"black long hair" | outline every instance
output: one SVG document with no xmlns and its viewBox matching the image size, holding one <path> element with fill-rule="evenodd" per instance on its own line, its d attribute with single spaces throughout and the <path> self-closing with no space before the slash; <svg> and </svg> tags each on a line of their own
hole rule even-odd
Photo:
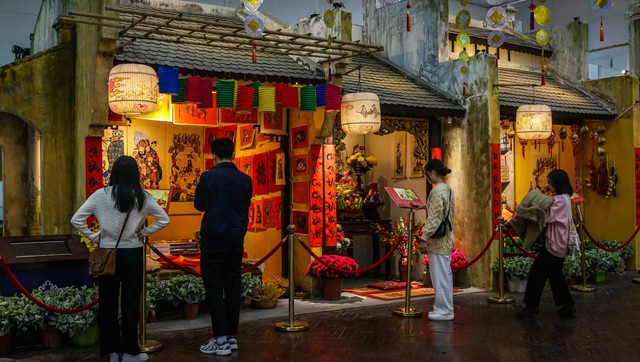
<svg viewBox="0 0 640 362">
<path fill-rule="evenodd" d="M 570 183 L 568 175 L 563 169 L 555 169 L 550 172 L 547 177 L 549 182 L 553 187 L 557 195 L 566 194 L 570 196 L 573 194 L 573 189 Z"/>
<path fill-rule="evenodd" d="M 447 175 L 447 174 L 451 173 L 451 170 L 445 166 L 445 164 L 439 159 L 434 159 L 436 158 L 429 160 L 425 167 L 427 173 L 433 170 L 435 170 L 438 175 L 443 176 Z"/>
<path fill-rule="evenodd" d="M 121 156 L 116 159 L 113 165 L 109 182 L 109 186 L 112 186 L 111 196 L 115 202 L 115 208 L 122 212 L 127 212 L 133 208 L 136 204 L 139 211 L 141 210 L 146 199 L 146 195 L 141 186 L 140 181 L 140 173 L 135 159 L 129 156 Z"/>
</svg>

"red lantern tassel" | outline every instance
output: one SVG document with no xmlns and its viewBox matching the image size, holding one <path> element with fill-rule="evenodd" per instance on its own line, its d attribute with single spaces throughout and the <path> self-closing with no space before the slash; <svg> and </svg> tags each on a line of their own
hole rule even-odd
<svg viewBox="0 0 640 362">
<path fill-rule="evenodd" d="M 467 95 L 466 82 L 467 81 L 463 82 L 463 97 L 466 97 Z"/>
<path fill-rule="evenodd" d="M 535 29 L 534 12 L 534 11 L 536 7 L 533 1 L 534 0 L 531 0 L 531 4 L 529 5 L 530 13 L 530 30 L 534 30 Z"/>
<path fill-rule="evenodd" d="M 525 156 L 525 151 L 526 147 L 525 149 L 526 144 L 523 144 L 522 147 L 522 157 L 524 160 Z"/>
<path fill-rule="evenodd" d="M 541 86 L 542 86 L 546 85 L 546 81 L 545 74 L 544 65 L 542 68 L 541 82 Z"/>
<path fill-rule="evenodd" d="M 604 31 L 603 22 L 603 18 L 601 15 L 600 30 L 600 42 L 603 42 L 604 40 Z"/>
<path fill-rule="evenodd" d="M 253 44 L 252 57 L 252 61 L 253 63 L 257 63 L 257 59 L 256 48 L 255 41 Z"/>
<path fill-rule="evenodd" d="M 407 10 L 406 19 L 407 32 L 411 32 L 411 16 L 409 10 L 411 7 L 411 5 L 409 1 L 408 0 L 406 6 Z"/>
</svg>

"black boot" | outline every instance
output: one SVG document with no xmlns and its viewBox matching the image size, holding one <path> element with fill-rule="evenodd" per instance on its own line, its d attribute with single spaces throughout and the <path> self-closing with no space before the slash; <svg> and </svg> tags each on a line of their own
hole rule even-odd
<svg viewBox="0 0 640 362">
<path fill-rule="evenodd" d="M 516 317 L 520 319 L 532 318 L 536 318 L 539 314 L 539 308 L 526 306 L 525 308 L 520 311 L 516 313 Z"/>
<path fill-rule="evenodd" d="M 557 311 L 557 315 L 561 317 L 574 318 L 576 317 L 576 309 L 574 304 L 567 304 L 562 307 Z"/>
</svg>

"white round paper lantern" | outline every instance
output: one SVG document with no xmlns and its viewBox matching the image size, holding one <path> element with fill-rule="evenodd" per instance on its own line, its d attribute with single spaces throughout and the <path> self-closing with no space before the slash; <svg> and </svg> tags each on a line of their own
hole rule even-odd
<svg viewBox="0 0 640 362">
<path fill-rule="evenodd" d="M 380 104 L 378 96 L 374 93 L 361 92 L 344 95 L 341 101 L 341 121 L 342 129 L 348 134 L 363 134 L 376 132 L 380 129 L 381 121 Z"/>
<path fill-rule="evenodd" d="M 108 90 L 109 107 L 114 113 L 123 115 L 142 114 L 146 114 L 154 112 L 157 108 L 158 86 L 158 78 L 154 69 L 148 66 L 139 64 L 121 64 L 112 68 L 109 75 Z"/>
<path fill-rule="evenodd" d="M 515 126 L 517 135 L 520 139 L 529 140 L 535 140 L 548 139 L 552 131 L 552 116 L 550 107 L 546 105 L 523 105 L 518 108 L 516 114 L 516 121 Z"/>
</svg>

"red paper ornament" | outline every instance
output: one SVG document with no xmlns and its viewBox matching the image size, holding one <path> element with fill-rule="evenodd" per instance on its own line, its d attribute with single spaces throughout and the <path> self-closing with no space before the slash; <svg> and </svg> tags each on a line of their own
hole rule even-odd
<svg viewBox="0 0 640 362">
<path fill-rule="evenodd" d="M 407 32 L 411 32 L 411 16 L 409 11 L 411 7 L 411 5 L 409 1 L 407 1 L 406 7 L 407 9 L 406 18 Z"/>
<path fill-rule="evenodd" d="M 533 1 L 534 0 L 531 0 L 531 2 L 528 8 L 530 9 L 530 30 L 534 30 L 535 28 L 534 11 L 536 7 Z"/>
<path fill-rule="evenodd" d="M 253 47 L 252 54 L 252 61 L 253 63 L 257 63 L 257 59 L 256 48 L 255 42 L 253 42 L 252 49 Z"/>
<path fill-rule="evenodd" d="M 525 157 L 525 153 L 526 147 L 528 143 L 528 140 L 524 139 L 519 139 L 519 142 L 521 146 L 522 150 L 522 154 L 523 160 Z"/>
<path fill-rule="evenodd" d="M 600 42 L 603 42 L 604 40 L 604 31 L 603 22 L 603 18 L 601 15 L 600 28 Z"/>
</svg>

